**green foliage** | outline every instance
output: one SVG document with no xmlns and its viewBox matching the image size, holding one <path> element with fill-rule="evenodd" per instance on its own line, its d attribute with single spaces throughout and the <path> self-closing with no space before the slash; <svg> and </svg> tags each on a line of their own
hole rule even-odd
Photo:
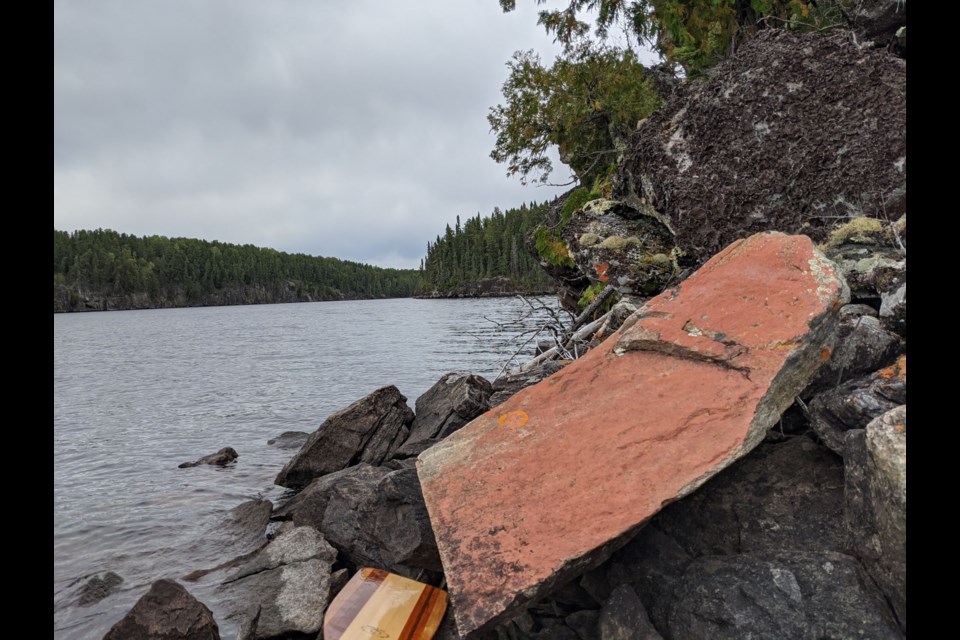
<svg viewBox="0 0 960 640">
<path fill-rule="evenodd" d="M 569 0 L 565 8 L 539 11 L 539 24 L 568 47 L 572 47 L 589 33 L 589 24 L 577 17 L 585 12 L 595 13 L 595 33 L 601 39 L 606 38 L 609 28 L 615 25 L 627 24 L 639 40 L 653 47 L 668 60 L 679 62 L 688 73 L 695 73 L 733 51 L 758 30 L 767 27 L 777 27 L 805 30 L 817 30 L 846 24 L 835 0 L 678 0 Z M 508 12 L 515 8 L 516 0 L 500 0 L 501 7 Z M 547 0 L 536 0 L 539 6 Z"/>
<path fill-rule="evenodd" d="M 557 236 L 552 230 L 544 226 L 539 226 L 535 232 L 535 247 L 537 252 L 540 257 L 551 265 L 575 268 L 575 264 L 564 241 Z"/>
<path fill-rule="evenodd" d="M 659 105 L 660 99 L 633 52 L 581 44 L 570 49 L 547 69 L 532 51 L 516 52 L 508 66 L 510 74 L 502 89 L 505 103 L 490 109 L 488 120 L 497 138 L 491 157 L 498 162 L 507 164 L 509 176 L 517 175 L 522 182 L 546 182 L 553 168 L 547 153 L 550 148 L 557 147 L 562 161 L 571 167 L 581 184 L 589 185 L 612 163 L 616 162 L 620 147 L 637 122 L 650 114 Z"/>
<path fill-rule="evenodd" d="M 426 257 L 423 264 L 418 292 L 425 293 L 433 291 L 452 292 L 486 278 L 509 277 L 519 288 L 542 289 L 551 286 L 552 281 L 523 247 L 526 234 L 541 222 L 545 205 L 533 203 L 504 211 L 496 207 L 490 216 L 483 218 L 478 214 L 461 225 L 459 215 L 452 230 L 448 224 L 443 236 L 437 236 L 436 241 L 428 244 Z"/>
<path fill-rule="evenodd" d="M 581 310 L 585 309 L 596 300 L 597 296 L 602 292 L 607 285 L 604 283 L 598 283 L 590 284 L 583 292 L 578 302 L 578 305 Z"/>
<path fill-rule="evenodd" d="M 272 249 L 183 238 L 169 238 L 160 236 L 138 237 L 99 228 L 94 231 L 54 232 L 54 285 L 104 296 L 127 296 L 144 294 L 152 301 L 184 299 L 189 303 L 200 304 L 208 295 L 227 289 L 261 288 L 269 291 L 294 290 L 314 300 L 358 298 L 406 297 L 413 294 L 419 275 L 417 270 L 386 269 L 332 258 L 282 253 Z M 79 301 L 79 295 L 70 294 L 71 305 L 75 307 Z"/>
</svg>

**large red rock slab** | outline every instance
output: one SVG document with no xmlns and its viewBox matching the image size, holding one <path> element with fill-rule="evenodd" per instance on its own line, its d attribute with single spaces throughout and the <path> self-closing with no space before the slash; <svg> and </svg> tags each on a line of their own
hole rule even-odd
<svg viewBox="0 0 960 640">
<path fill-rule="evenodd" d="M 836 269 L 805 236 L 765 233 L 732 243 L 679 286 L 649 301 L 608 341 L 539 384 L 523 390 L 419 456 L 417 465 L 425 500 L 436 536 L 460 632 L 463 636 L 492 626 L 523 605 L 603 561 L 665 504 L 684 496 L 754 447 L 808 382 L 823 359 L 827 358 L 840 307 L 849 299 L 849 291 Z"/>
</svg>

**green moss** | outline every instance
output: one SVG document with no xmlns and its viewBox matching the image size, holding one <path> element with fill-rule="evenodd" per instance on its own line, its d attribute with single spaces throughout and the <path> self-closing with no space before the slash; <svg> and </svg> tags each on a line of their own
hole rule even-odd
<svg viewBox="0 0 960 640">
<path fill-rule="evenodd" d="M 606 288 L 607 284 L 598 282 L 590 285 L 583 292 L 577 304 L 581 310 L 585 309 L 596 300 L 597 296 Z M 608 297 L 597 311 L 597 316 L 601 315 L 609 311 L 621 296 L 615 292 Z"/>
<path fill-rule="evenodd" d="M 588 232 L 583 234 L 579 238 L 579 242 L 581 246 L 587 247 L 595 245 L 600 241 L 598 234 Z"/>
<path fill-rule="evenodd" d="M 827 249 L 832 249 L 848 243 L 865 244 L 875 244 L 883 232 L 883 225 L 880 220 L 863 216 L 854 219 L 833 231 L 823 247 Z"/>
<path fill-rule="evenodd" d="M 543 226 L 539 226 L 535 233 L 535 247 L 539 256 L 548 263 L 555 266 L 559 266 L 575 268 L 575 264 L 570 256 L 569 251 L 565 243 L 560 239 L 553 235 L 549 229 Z"/>
<path fill-rule="evenodd" d="M 621 251 L 631 246 L 643 246 L 638 237 L 631 237 L 625 238 L 621 236 L 609 236 L 600 244 L 600 248 L 616 251 Z"/>
</svg>

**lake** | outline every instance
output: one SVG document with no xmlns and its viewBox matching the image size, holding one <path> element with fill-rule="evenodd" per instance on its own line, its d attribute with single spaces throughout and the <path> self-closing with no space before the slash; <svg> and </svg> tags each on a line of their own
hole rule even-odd
<svg viewBox="0 0 960 640">
<path fill-rule="evenodd" d="M 211 567 L 227 559 L 216 552 L 216 525 L 226 512 L 242 502 L 259 497 L 276 501 L 286 490 L 273 484 L 274 477 L 295 452 L 266 445 L 266 441 L 285 431 L 314 431 L 327 416 L 382 386 L 394 383 L 408 399 L 408 406 L 448 371 L 477 373 L 493 381 L 533 330 L 550 321 L 557 307 L 555 298 L 497 298 L 468 300 L 380 300 L 110 312 L 54 315 L 54 636 L 61 639 L 102 638 L 157 578 L 178 580 L 213 610 L 224 638 L 234 637 L 217 604 L 179 578 L 195 569 Z M 75 607 L 76 590 L 85 577 L 103 571 L 113 571 L 125 579 L 118 592 L 91 607 Z M 239 458 L 233 466 L 178 469 L 177 465 L 229 446 L 237 450 Z M 513 365 L 533 357 L 534 339 L 523 348 Z"/>
</svg>

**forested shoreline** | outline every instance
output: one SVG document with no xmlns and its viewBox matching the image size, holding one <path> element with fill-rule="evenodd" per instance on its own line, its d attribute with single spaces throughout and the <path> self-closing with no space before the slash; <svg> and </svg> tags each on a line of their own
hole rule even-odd
<svg viewBox="0 0 960 640">
<path fill-rule="evenodd" d="M 464 297 L 494 295 L 511 295 L 515 293 L 543 293 L 555 290 L 555 284 L 525 245 L 525 238 L 542 220 L 547 204 L 530 203 L 503 211 L 496 207 L 489 217 L 481 217 L 479 213 L 462 224 L 458 215 L 453 229 L 448 224 L 443 235 L 428 243 L 426 256 L 421 269 L 422 276 L 416 293 L 417 297 Z"/>
<path fill-rule="evenodd" d="M 157 308 L 406 297 L 414 294 L 420 275 L 418 270 L 382 268 L 333 258 L 284 253 L 268 248 L 195 239 L 158 236 L 136 236 L 109 230 L 98 229 L 69 232 L 54 230 L 54 312 Z"/>
</svg>

